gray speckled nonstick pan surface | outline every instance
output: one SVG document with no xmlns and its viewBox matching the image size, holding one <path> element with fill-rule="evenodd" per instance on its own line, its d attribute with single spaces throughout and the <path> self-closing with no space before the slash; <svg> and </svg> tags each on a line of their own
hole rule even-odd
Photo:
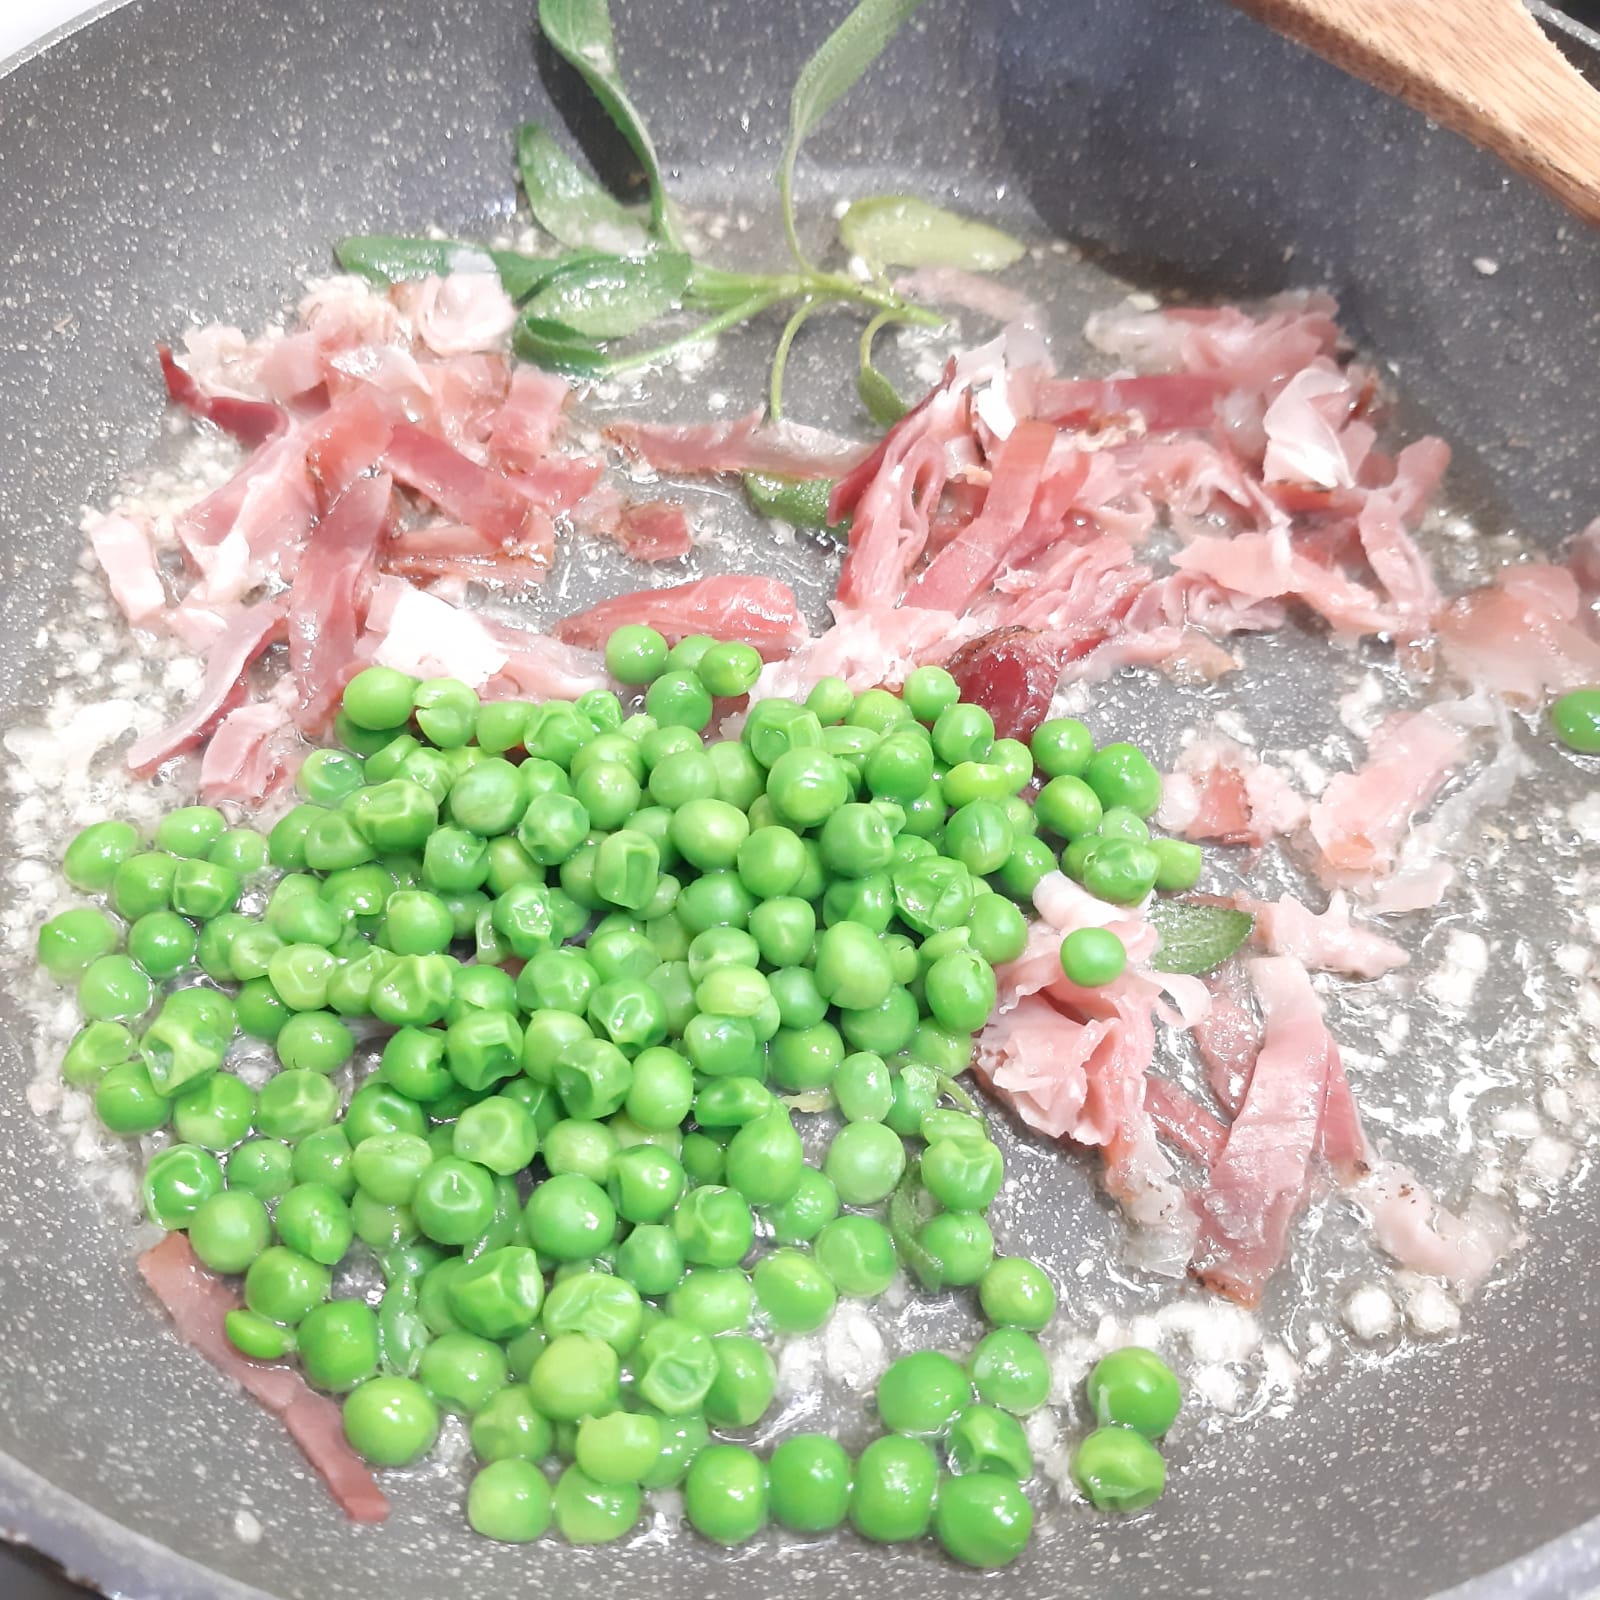
<svg viewBox="0 0 1600 1600">
<path fill-rule="evenodd" d="M 1471 1311 L 1469 1338 L 1309 1387 L 1292 1414 L 1189 1440 L 1161 1515 L 1130 1524 L 1066 1511 L 1005 1576 L 974 1578 L 921 1549 L 757 1544 L 726 1558 L 689 1539 L 617 1552 L 500 1549 L 463 1536 L 450 1495 L 409 1485 L 382 1530 L 347 1526 L 271 1420 L 174 1341 L 139 1287 L 128 1240 L 72 1177 L 22 1095 L 33 1065 L 23 1037 L 0 1040 L 0 1524 L 120 1595 L 178 1600 L 265 1594 L 295 1600 L 470 1600 L 538 1588 L 570 1597 L 652 1592 L 710 1600 L 805 1594 L 1210 1595 L 1246 1600 L 1434 1595 L 1475 1579 L 1470 1594 L 1572 1596 L 1593 1585 L 1600 1533 L 1582 1526 L 1600 1509 L 1597 1208 L 1592 1185 L 1544 1213 L 1510 1280 Z M 970 198 L 1095 245 L 1123 269 L 1202 289 L 1243 294 L 1326 280 L 1359 337 L 1392 358 L 1442 433 L 1474 444 L 1491 520 L 1552 526 L 1550 506 L 1600 508 L 1600 244 L 1490 162 L 1207 0 L 940 0 L 812 147 L 812 189 L 884 183 Z M 571 93 L 532 52 L 529 0 L 130 0 L 0 76 L 0 694 L 8 716 L 42 705 L 49 662 L 31 641 L 76 559 L 78 507 L 103 496 L 152 445 L 162 416 L 151 346 L 198 317 L 251 323 L 274 311 L 341 233 L 436 222 L 471 232 L 513 205 L 508 131 Z M 823 0 L 626 0 L 615 7 L 631 74 L 687 198 L 710 201 L 765 193 L 787 85 L 803 52 L 843 7 Z M 1077 1182 L 1027 1229 L 1041 1242 L 1111 1225 Z M 237 1539 L 233 1515 L 248 1504 L 267 1530 L 259 1544 Z"/>
</svg>

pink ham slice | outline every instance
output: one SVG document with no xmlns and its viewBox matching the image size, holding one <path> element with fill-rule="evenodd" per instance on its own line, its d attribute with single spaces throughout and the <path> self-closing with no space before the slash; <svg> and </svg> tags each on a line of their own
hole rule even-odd
<svg viewBox="0 0 1600 1600">
<path fill-rule="evenodd" d="M 148 521 L 115 513 L 92 518 L 86 528 L 91 547 L 106 576 L 112 596 L 132 626 L 142 626 L 158 616 L 166 607 L 166 593 L 156 562 Z"/>
<path fill-rule="evenodd" d="M 207 743 L 202 760 L 199 785 L 203 801 L 214 805 L 223 800 L 246 804 L 258 804 L 298 767 L 298 757 L 304 750 L 289 714 L 276 697 L 241 705 L 227 713 Z"/>
<path fill-rule="evenodd" d="M 1525 704 L 1539 702 L 1545 695 L 1600 682 L 1600 644 L 1581 627 L 1583 599 L 1578 580 L 1568 568 L 1531 563 L 1504 568 L 1491 584 L 1456 599 L 1436 620 L 1447 666 L 1460 677 Z"/>
<path fill-rule="evenodd" d="M 496 415 L 489 439 L 490 463 L 503 470 L 523 473 L 535 470 L 549 453 L 563 426 L 564 410 L 572 392 L 564 379 L 526 364 L 514 370 L 506 400 Z"/>
<path fill-rule="evenodd" d="M 368 589 L 374 577 L 378 544 L 389 517 L 392 480 L 387 476 L 359 478 L 339 499 L 315 529 L 299 565 L 290 593 L 287 619 L 290 671 L 299 693 L 295 719 L 302 730 L 314 734 L 325 726 L 346 682 L 358 668 L 356 649 Z"/>
<path fill-rule="evenodd" d="M 619 596 L 561 620 L 555 627 L 556 636 L 567 643 L 600 650 L 615 628 L 629 622 L 653 626 L 672 642 L 700 632 L 721 639 L 742 641 L 755 647 L 767 661 L 786 656 L 806 638 L 806 629 L 790 586 L 764 576 L 715 575 L 683 584 Z"/>
<path fill-rule="evenodd" d="M 292 1437 L 352 1522 L 383 1523 L 391 1506 L 367 1468 L 344 1439 L 340 1408 L 335 1401 L 312 1390 L 298 1373 L 285 1365 L 257 1363 L 240 1355 L 227 1338 L 223 1319 L 241 1304 L 230 1288 L 199 1264 L 184 1233 L 172 1233 L 138 1260 L 141 1274 L 172 1319 L 181 1339 L 265 1408 L 282 1419 Z"/>
<path fill-rule="evenodd" d="M 450 445 L 409 422 L 397 423 L 382 462 L 396 480 L 432 501 L 451 518 L 477 528 L 497 544 L 530 543 L 532 507 L 505 479 L 488 471 Z"/>
<path fill-rule="evenodd" d="M 758 409 L 731 421 L 688 424 L 613 423 L 605 433 L 629 453 L 661 472 L 695 474 L 751 472 L 799 478 L 833 478 L 858 466 L 868 456 L 869 446 L 788 422 L 764 423 L 764 412 Z"/>
<path fill-rule="evenodd" d="M 1315 914 L 1293 895 L 1286 894 L 1271 902 L 1240 897 L 1235 904 L 1255 915 L 1254 942 L 1271 954 L 1292 956 L 1310 969 L 1338 973 L 1357 979 L 1375 979 L 1409 962 L 1409 953 L 1376 930 L 1353 922 L 1350 906 L 1343 892 L 1335 890 L 1325 911 Z"/>
<path fill-rule="evenodd" d="M 1174 373 L 1099 380 L 1042 380 L 1036 392 L 1036 411 L 1041 418 L 1067 430 L 1099 429 L 1125 423 L 1131 416 L 1139 417 L 1150 434 L 1211 427 L 1217 403 L 1228 387 L 1226 380 L 1214 374 Z"/>
<path fill-rule="evenodd" d="M 244 676 L 251 663 L 282 634 L 286 607 L 282 598 L 246 607 L 235 607 L 224 623 L 224 630 L 208 649 L 205 674 L 197 700 L 180 720 L 157 732 L 135 741 L 126 754 L 127 765 L 135 773 L 145 777 L 174 755 L 192 749 L 210 734 L 235 698 L 244 692 Z"/>
<path fill-rule="evenodd" d="M 1193 1201 L 1200 1220 L 1200 1235 L 1193 1271 L 1202 1282 L 1246 1306 L 1258 1305 L 1264 1286 L 1286 1252 L 1290 1227 L 1306 1201 L 1332 1067 L 1338 1056 L 1303 967 L 1288 957 L 1252 959 L 1246 970 L 1264 1015 L 1264 1037 L 1241 1108 L 1205 1186 Z"/>
<path fill-rule="evenodd" d="M 1261 1024 L 1254 1009 L 1243 963 L 1233 959 L 1206 983 L 1212 1001 L 1207 1012 L 1193 1027 L 1196 1047 L 1207 1072 L 1208 1084 L 1216 1101 L 1230 1117 L 1238 1114 L 1261 1043 Z"/>
<path fill-rule="evenodd" d="M 686 511 L 682 505 L 664 500 L 630 504 L 621 510 L 616 536 L 617 543 L 632 559 L 652 563 L 682 559 L 693 551 L 693 544 Z"/>
<path fill-rule="evenodd" d="M 249 447 L 255 447 L 287 431 L 291 424 L 290 413 L 275 403 L 229 395 L 209 395 L 189 372 L 178 365 L 170 348 L 162 344 L 158 351 L 164 382 L 170 399 L 196 416 L 215 425 Z"/>
</svg>

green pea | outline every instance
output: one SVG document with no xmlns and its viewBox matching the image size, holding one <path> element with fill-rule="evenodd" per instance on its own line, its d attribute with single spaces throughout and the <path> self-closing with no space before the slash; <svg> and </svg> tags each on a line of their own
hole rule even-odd
<svg viewBox="0 0 1600 1600">
<path fill-rule="evenodd" d="M 1086 889 L 1098 898 L 1122 905 L 1134 905 L 1152 890 L 1159 867 L 1159 858 L 1150 845 L 1123 839 L 1111 839 L 1100 844 L 1083 864 L 1083 882 Z"/>
<path fill-rule="evenodd" d="M 875 1402 L 884 1425 L 893 1431 L 921 1438 L 942 1437 L 972 1400 L 972 1385 L 965 1370 L 950 1357 L 936 1351 L 921 1351 L 893 1361 L 879 1381 Z"/>
<path fill-rule="evenodd" d="M 337 1116 L 339 1101 L 338 1090 L 324 1073 L 292 1068 L 279 1073 L 264 1085 L 257 1099 L 256 1124 L 261 1133 L 293 1144 L 332 1124 Z"/>
<path fill-rule="evenodd" d="M 89 1020 L 117 1022 L 136 1022 L 147 1013 L 156 995 L 150 977 L 129 956 L 106 954 L 90 961 L 84 969 L 78 984 L 77 996 L 80 1009 Z"/>
<path fill-rule="evenodd" d="M 1184 840 L 1162 838 L 1150 840 L 1150 848 L 1157 858 L 1157 868 L 1153 886 L 1162 893 L 1182 892 L 1194 888 L 1199 882 L 1204 867 L 1204 857 L 1200 846 Z"/>
<path fill-rule="evenodd" d="M 815 1236 L 814 1248 L 816 1260 L 841 1294 L 849 1297 L 869 1299 L 881 1294 L 893 1278 L 897 1265 L 895 1249 L 887 1229 L 873 1218 L 849 1214 L 836 1217 L 822 1226 Z"/>
<path fill-rule="evenodd" d="M 353 1155 L 351 1143 L 344 1127 L 335 1125 L 319 1128 L 303 1137 L 292 1149 L 292 1170 L 296 1182 L 326 1182 L 347 1200 L 355 1193 L 356 1183 L 353 1170 Z M 327 1084 L 327 1078 L 316 1078 L 316 1082 Z"/>
<path fill-rule="evenodd" d="M 775 1448 L 767 1465 L 771 1514 L 780 1525 L 802 1535 L 829 1532 L 843 1523 L 849 1508 L 852 1471 L 848 1455 L 835 1439 L 821 1433 L 796 1433 Z"/>
<path fill-rule="evenodd" d="M 1025 1415 L 1043 1405 L 1049 1394 L 1050 1372 L 1048 1360 L 1031 1334 L 1017 1328 L 998 1328 L 979 1341 L 969 1357 L 968 1369 L 979 1398 L 1014 1414 Z"/>
<path fill-rule="evenodd" d="M 844 1203 L 853 1206 L 869 1206 L 881 1202 L 894 1190 L 904 1172 L 906 1160 L 905 1148 L 899 1136 L 879 1121 L 849 1122 L 836 1133 L 830 1145 L 823 1168 Z"/>
<path fill-rule="evenodd" d="M 420 1228 L 427 1237 L 442 1245 L 463 1246 L 483 1233 L 493 1217 L 495 1201 L 494 1185 L 489 1173 L 477 1164 L 452 1157 L 435 1159 L 418 1179 L 410 1202 Z"/>
<path fill-rule="evenodd" d="M 279 1238 L 294 1251 L 322 1265 L 333 1266 L 343 1259 L 353 1241 L 354 1233 L 349 1209 L 342 1197 L 330 1185 L 309 1183 L 294 1186 L 280 1199 L 273 1218 Z"/>
<path fill-rule="evenodd" d="M 712 1444 L 701 1450 L 690 1465 L 683 1486 L 685 1516 L 698 1533 L 714 1542 L 731 1547 L 749 1540 L 766 1525 L 768 1514 L 767 1470 L 752 1451 L 738 1445 Z"/>
<path fill-rule="evenodd" d="M 757 1264 L 752 1275 L 756 1298 L 778 1332 L 786 1334 L 802 1334 L 815 1331 L 827 1322 L 837 1301 L 837 1292 L 828 1276 L 811 1256 L 791 1248 L 782 1248 L 764 1255 Z"/>
<path fill-rule="evenodd" d="M 1091 1370 L 1085 1386 L 1091 1410 L 1102 1427 L 1123 1425 L 1152 1440 L 1164 1436 L 1176 1419 L 1181 1403 L 1181 1393 L 1176 1375 L 1154 1352 L 1130 1345 L 1104 1356 Z"/>
<path fill-rule="evenodd" d="M 62 1074 L 64 1081 L 73 1087 L 83 1089 L 92 1088 L 108 1069 L 134 1060 L 139 1055 L 132 1033 L 121 1022 L 90 1022 L 73 1037 L 63 1057 Z"/>
<path fill-rule="evenodd" d="M 1010 1564 L 1026 1546 L 1033 1527 L 1033 1509 L 1015 1481 L 1008 1476 L 977 1473 L 948 1479 L 940 1487 L 933 1531 L 942 1548 L 961 1564 L 982 1569 L 996 1569 Z"/>
<path fill-rule="evenodd" d="M 294 1352 L 297 1345 L 296 1330 L 281 1325 L 244 1308 L 236 1308 L 226 1313 L 224 1320 L 224 1331 L 230 1343 L 249 1359 L 260 1361 L 278 1360 Z"/>
<path fill-rule="evenodd" d="M 1107 928 L 1085 927 L 1074 930 L 1063 939 L 1060 949 L 1060 962 L 1063 972 L 1070 982 L 1085 988 L 1099 987 L 1113 982 L 1121 976 L 1126 964 L 1126 951 L 1119 937 Z"/>
<path fill-rule="evenodd" d="M 548 1480 L 539 1467 L 529 1460 L 509 1458 L 491 1462 L 474 1476 L 467 1495 L 467 1520 L 474 1531 L 497 1542 L 520 1544 L 536 1541 L 547 1531 L 554 1515 L 554 1495 Z"/>
<path fill-rule="evenodd" d="M 980 1473 L 1008 1475 L 1018 1481 L 1024 1481 L 1033 1475 L 1034 1463 L 1023 1427 L 1011 1414 L 991 1405 L 976 1404 L 965 1407 L 950 1425 L 945 1442 L 951 1472 L 958 1474 Z"/>
<path fill-rule="evenodd" d="M 882 1543 L 907 1541 L 922 1536 L 931 1524 L 938 1481 L 937 1463 L 930 1447 L 923 1441 L 895 1433 L 871 1441 L 857 1459 L 849 1506 L 849 1519 L 856 1531 L 869 1540 Z"/>
<path fill-rule="evenodd" d="M 62 982 L 79 977 L 92 965 L 118 949 L 122 941 L 116 925 L 101 911 L 91 908 L 77 908 L 52 917 L 41 926 L 37 939 L 36 952 L 39 963 L 52 977 Z M 130 929 L 130 956 L 148 971 L 152 970 L 132 945 L 132 933 Z M 149 917 L 170 916 L 166 913 L 150 913 L 133 925 L 135 930 L 147 924 Z M 175 965 L 153 975 L 165 977 L 184 963 L 180 959 Z M 190 929 L 190 951 L 194 935 Z"/>
<path fill-rule="evenodd" d="M 176 857 L 163 852 L 147 851 L 127 856 L 117 867 L 112 879 L 109 898 L 113 910 L 130 922 L 150 912 L 170 908 L 173 878 L 178 864 Z"/>
<path fill-rule="evenodd" d="M 668 643 L 656 629 L 642 625 L 625 625 L 613 631 L 605 645 L 605 659 L 607 670 L 619 682 L 630 685 L 648 684 L 665 669 L 668 658 Z"/>
<path fill-rule="evenodd" d="M 840 1201 L 834 1185 L 822 1172 L 811 1166 L 802 1169 L 795 1191 L 783 1202 L 762 1209 L 777 1244 L 790 1245 L 812 1242 L 839 1215 Z M 829 1270 L 829 1277 L 837 1284 L 838 1278 Z M 827 1270 L 827 1262 L 818 1261 Z M 847 1241 L 840 1248 L 847 1249 Z"/>
<path fill-rule="evenodd" d="M 1103 747 L 1093 755 L 1084 772 L 1084 780 L 1095 793 L 1104 807 L 1125 807 L 1143 819 L 1151 816 L 1160 804 L 1162 789 L 1160 774 L 1141 751 L 1129 743 L 1115 743 Z"/>
<path fill-rule="evenodd" d="M 170 1116 L 170 1104 L 152 1082 L 150 1074 L 142 1063 L 130 1061 L 107 1069 L 94 1087 L 94 1105 L 97 1116 L 109 1132 L 126 1138 L 153 1132 L 167 1124 Z"/>
<path fill-rule="evenodd" d="M 735 641 L 718 643 L 708 648 L 701 658 L 696 669 L 701 682 L 715 698 L 729 698 L 747 694 L 759 676 L 762 664 L 760 654 L 747 644 Z"/>
<path fill-rule="evenodd" d="M 980 1303 L 986 1318 L 996 1327 L 1015 1327 L 1034 1332 L 1045 1326 L 1055 1314 L 1057 1301 L 1056 1292 L 1049 1278 L 1037 1264 L 1023 1257 L 1004 1257 L 996 1260 L 985 1272 L 979 1284 Z"/>
<path fill-rule="evenodd" d="M 1165 1465 L 1159 1452 L 1147 1438 L 1129 1427 L 1099 1427 L 1082 1440 L 1072 1458 L 1069 1470 L 1079 1490 L 1097 1509 L 1127 1513 L 1143 1509 L 1159 1498 L 1165 1486 Z"/>
<path fill-rule="evenodd" d="M 567 1333 L 551 1338 L 534 1363 L 527 1382 L 534 1404 L 544 1415 L 555 1421 L 576 1421 L 585 1416 L 602 1414 L 615 1408 L 620 1372 L 619 1358 L 609 1343 L 584 1333 Z"/>
<path fill-rule="evenodd" d="M 181 1143 L 170 1146 L 154 1155 L 145 1171 L 141 1185 L 141 1197 L 146 1215 L 152 1222 L 170 1231 L 187 1226 L 203 1203 L 223 1190 L 223 1172 L 214 1155 L 192 1144 Z"/>
<path fill-rule="evenodd" d="M 141 841 L 137 830 L 128 822 L 111 820 L 90 825 L 77 833 L 67 847 L 63 857 L 63 874 L 70 886 L 84 893 L 101 894 L 111 890 L 117 872 L 123 863 L 139 851 Z"/>
<path fill-rule="evenodd" d="M 359 1385 L 344 1401 L 343 1419 L 346 1438 L 357 1453 L 376 1466 L 400 1467 L 412 1464 L 433 1449 L 440 1427 L 440 1411 L 418 1382 L 401 1376 L 378 1376 Z"/>
<path fill-rule="evenodd" d="M 410 716 L 419 680 L 388 667 L 373 665 L 356 674 L 344 688 L 341 704 L 346 714 L 360 729 L 385 730 L 404 727 Z"/>
<path fill-rule="evenodd" d="M 570 1173 L 552 1176 L 536 1187 L 527 1202 L 526 1217 L 530 1241 L 541 1253 L 562 1261 L 588 1259 L 611 1242 L 616 1226 L 616 1211 L 604 1189 L 591 1179 Z"/>
<path fill-rule="evenodd" d="M 538 1463 L 551 1451 L 552 1431 L 549 1421 L 536 1410 L 524 1385 L 517 1381 L 501 1389 L 473 1416 L 470 1427 L 471 1445 L 480 1460 L 488 1463 L 510 1460 Z"/>
<path fill-rule="evenodd" d="M 855 922 L 844 921 L 827 928 L 818 937 L 814 977 L 818 991 L 831 1003 L 851 1009 L 865 1009 L 883 1003 L 894 984 L 888 958 L 877 938 L 866 928 Z"/>
<path fill-rule="evenodd" d="M 658 1296 L 670 1293 L 684 1278 L 685 1266 L 681 1249 L 671 1228 L 658 1223 L 634 1226 L 617 1249 L 616 1268 L 619 1278 L 633 1285 L 641 1294 Z"/>
<path fill-rule="evenodd" d="M 640 1052 L 633 1062 L 633 1075 L 624 1104 L 628 1116 L 645 1129 L 662 1130 L 677 1127 L 687 1114 L 694 1094 L 693 1070 L 689 1062 L 675 1050 L 664 1047 L 654 1047 Z"/>
<path fill-rule="evenodd" d="M 504 1387 L 510 1375 L 504 1351 L 493 1341 L 465 1331 L 450 1331 L 439 1336 L 423 1350 L 417 1372 L 418 1381 L 434 1403 L 447 1412 L 471 1416 Z"/>
<path fill-rule="evenodd" d="M 298 1350 L 307 1378 L 317 1387 L 333 1393 L 344 1393 L 376 1375 L 380 1354 L 377 1314 L 362 1300 L 342 1299 L 315 1306 L 305 1315 L 297 1331 Z"/>
<path fill-rule="evenodd" d="M 932 725 L 932 743 L 939 760 L 950 766 L 963 761 L 982 761 L 987 757 L 994 739 L 993 721 L 988 712 L 979 706 L 959 701 L 941 712 Z"/>
<path fill-rule="evenodd" d="M 239 1145 L 228 1154 L 226 1169 L 228 1187 L 253 1195 L 262 1200 L 276 1199 L 288 1191 L 293 1182 L 292 1166 L 293 1152 L 287 1144 L 279 1140 L 258 1138 Z"/>
<path fill-rule="evenodd" d="M 262 1201 L 254 1195 L 238 1189 L 229 1189 L 204 1199 L 190 1219 L 188 1233 L 190 1244 L 200 1262 L 214 1272 L 225 1274 L 243 1273 L 271 1245 L 272 1225 Z"/>
<path fill-rule="evenodd" d="M 579 1466 L 573 1465 L 566 1468 L 556 1483 L 554 1505 L 556 1526 L 567 1543 L 578 1545 L 605 1544 L 625 1536 L 637 1522 L 642 1508 L 642 1496 L 637 1484 L 600 1484 Z"/>
<path fill-rule="evenodd" d="M 600 1122 L 572 1118 L 559 1121 L 546 1132 L 543 1141 L 544 1160 L 552 1175 L 577 1174 L 603 1186 L 608 1177 L 619 1150 L 619 1143 L 612 1128 Z"/>
<path fill-rule="evenodd" d="M 643 1307 L 638 1288 L 626 1280 L 604 1272 L 582 1268 L 554 1283 L 544 1304 L 542 1322 L 546 1333 L 552 1340 L 564 1334 L 583 1334 L 602 1341 L 623 1356 L 637 1345 L 643 1326 Z"/>
</svg>

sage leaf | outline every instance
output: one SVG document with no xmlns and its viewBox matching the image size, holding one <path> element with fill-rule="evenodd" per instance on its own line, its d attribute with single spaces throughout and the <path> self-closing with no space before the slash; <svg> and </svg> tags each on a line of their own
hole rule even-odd
<svg viewBox="0 0 1600 1600">
<path fill-rule="evenodd" d="M 828 506 L 835 484 L 831 479 L 796 479 L 747 471 L 743 476 L 745 492 L 754 510 L 760 515 L 786 522 L 794 526 L 828 532 L 838 537 L 842 534 L 842 526 L 829 523 Z"/>
<path fill-rule="evenodd" d="M 875 366 L 865 365 L 859 369 L 856 384 L 858 395 L 871 420 L 880 427 L 889 428 L 902 419 L 908 408 L 890 380 Z"/>
<path fill-rule="evenodd" d="M 574 375 L 596 375 L 609 369 L 609 357 L 603 346 L 578 334 L 562 323 L 524 314 L 513 328 L 513 349 L 518 358 L 552 370 Z"/>
<path fill-rule="evenodd" d="M 1148 918 L 1160 932 L 1160 945 L 1150 964 L 1157 970 L 1170 973 L 1196 975 L 1210 971 L 1234 954 L 1252 933 L 1255 919 L 1251 914 L 1229 907 L 1159 898 L 1152 905 Z"/>
<path fill-rule="evenodd" d="M 801 69 L 791 95 L 789 129 L 776 175 L 791 250 L 802 266 L 807 264 L 796 237 L 792 198 L 794 169 L 801 145 L 837 101 L 842 98 L 879 56 L 902 25 L 926 0 L 861 0 Z"/>
<path fill-rule="evenodd" d="M 985 223 L 966 218 L 914 196 L 875 196 L 852 203 L 839 223 L 840 240 L 854 254 L 877 266 L 944 266 L 979 272 L 999 271 L 1020 259 L 1027 249 L 1021 241 Z"/>
<path fill-rule="evenodd" d="M 648 182 L 650 194 L 650 232 L 669 243 L 677 243 L 669 213 L 658 154 L 640 113 L 631 101 L 622 82 L 607 0 L 539 0 L 539 25 L 553 48 L 580 73 L 636 156 Z"/>
<path fill-rule="evenodd" d="M 524 187 L 535 221 L 557 240 L 572 249 L 585 249 L 626 256 L 641 253 L 649 243 L 646 228 L 636 213 L 616 199 L 568 155 L 541 124 L 530 122 L 520 128 L 518 138 L 518 161 Z"/>
<path fill-rule="evenodd" d="M 497 271 L 508 294 L 517 302 L 527 298 L 564 269 L 567 259 L 538 257 L 444 239 L 379 235 L 349 237 L 335 246 L 335 256 L 342 268 L 380 283 L 394 283 L 464 271 L 482 271 L 490 267 Z"/>
<path fill-rule="evenodd" d="M 659 251 L 636 257 L 598 257 L 559 273 L 530 300 L 526 308 L 529 319 L 563 325 L 573 334 L 592 340 L 620 338 L 638 331 L 680 305 L 693 267 L 689 257 L 679 252 Z"/>
</svg>

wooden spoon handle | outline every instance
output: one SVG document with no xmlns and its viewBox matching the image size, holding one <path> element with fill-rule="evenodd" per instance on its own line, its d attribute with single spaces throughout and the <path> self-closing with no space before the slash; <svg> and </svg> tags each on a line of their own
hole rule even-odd
<svg viewBox="0 0 1600 1600">
<path fill-rule="evenodd" d="M 1237 7 L 1342 68 L 1469 138 L 1536 182 L 1585 220 L 1600 223 L 1600 96 L 1565 59 L 1518 0 L 1232 0 Z"/>
</svg>

